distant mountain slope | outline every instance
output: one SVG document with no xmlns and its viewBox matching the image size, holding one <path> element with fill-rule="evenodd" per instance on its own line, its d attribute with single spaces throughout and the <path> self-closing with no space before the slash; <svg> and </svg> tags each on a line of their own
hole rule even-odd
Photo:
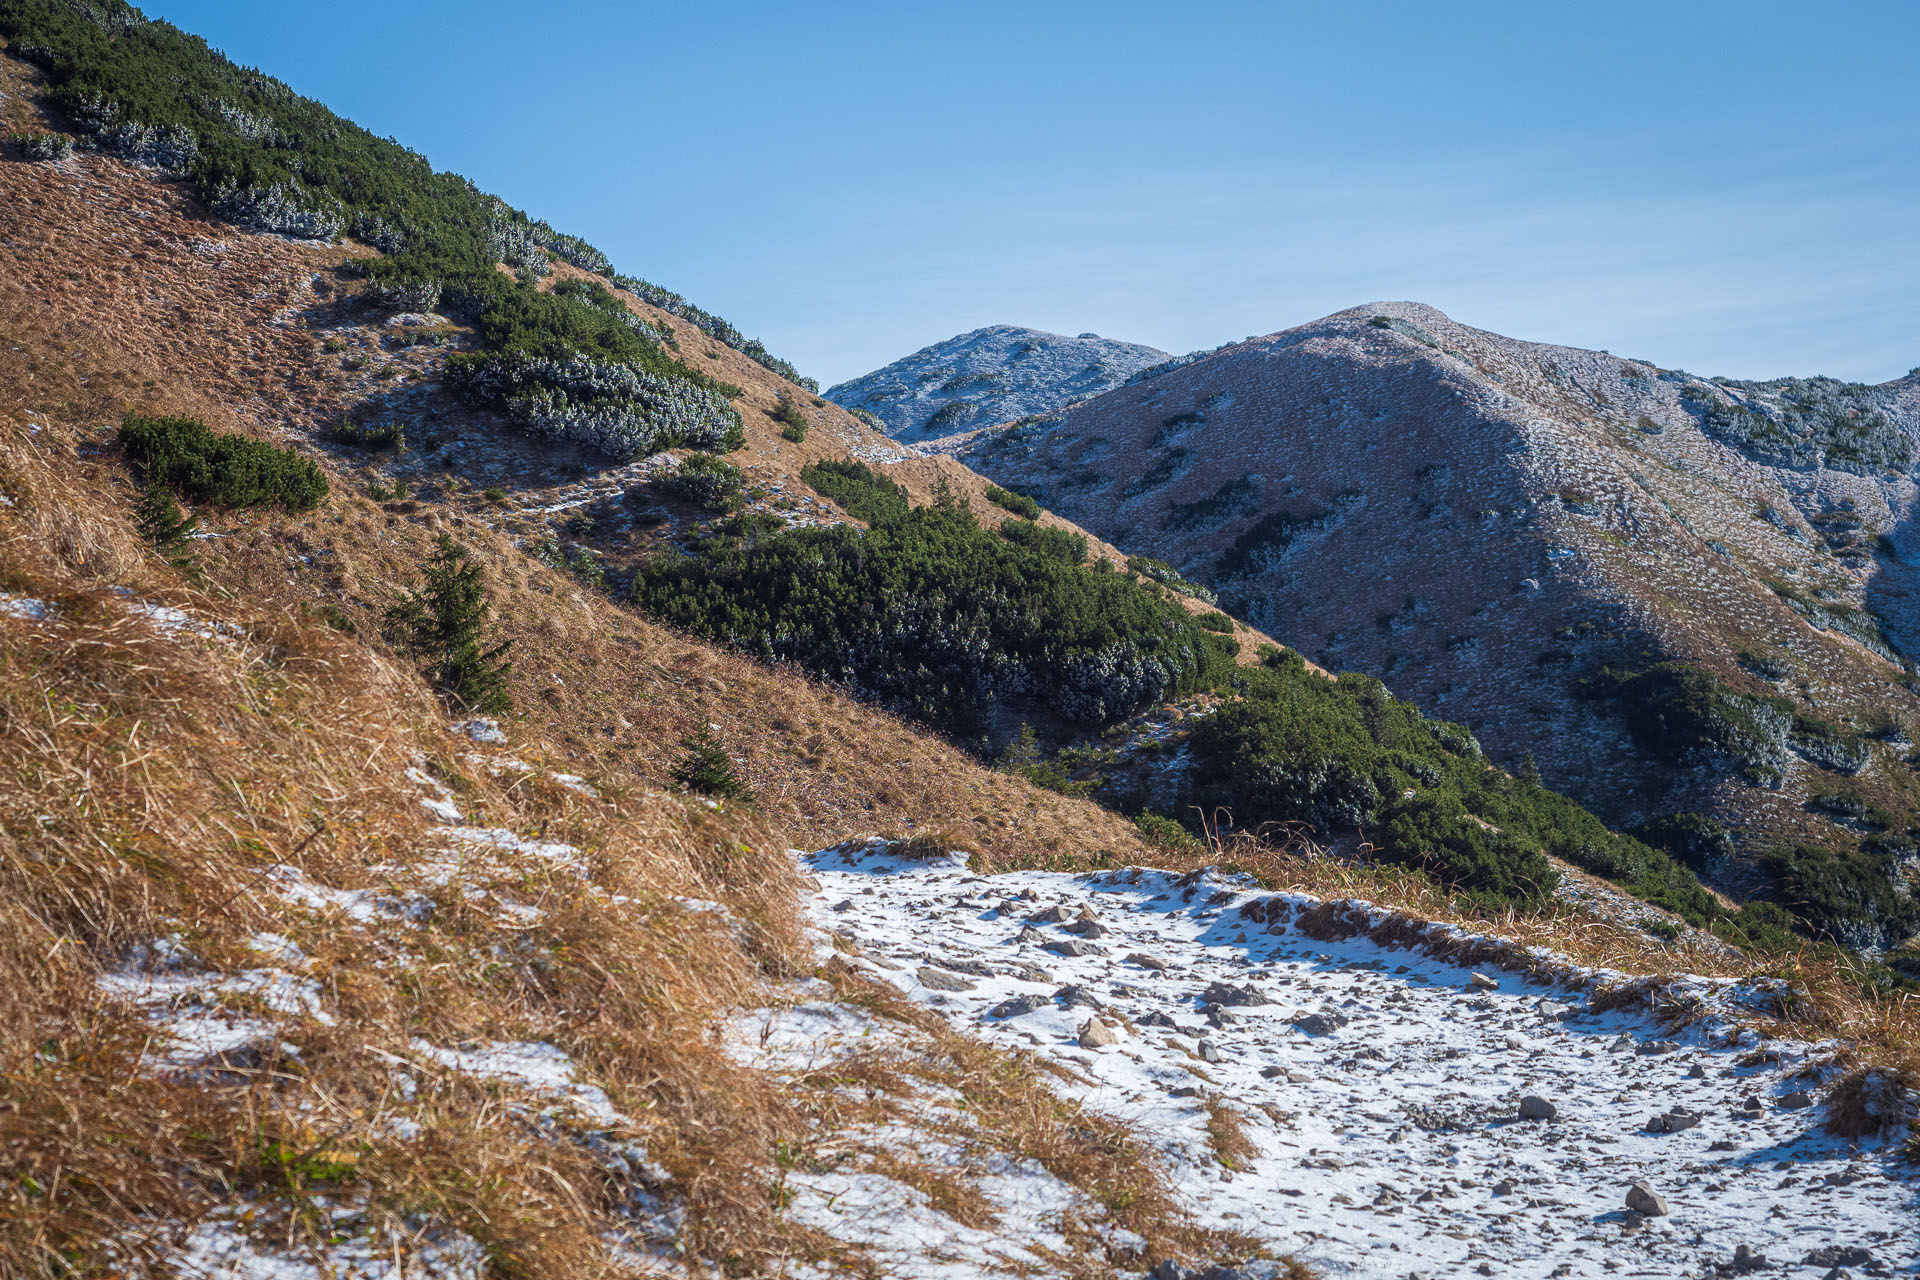
<svg viewBox="0 0 1920 1280">
<path fill-rule="evenodd" d="M 1073 337 L 1009 325 L 982 328 L 927 347 L 880 369 L 827 390 L 826 398 L 848 408 L 876 414 L 892 437 L 906 442 L 937 438 L 972 428 L 1054 410 L 1120 386 L 1134 373 L 1169 359 L 1168 354 L 1151 347 L 1105 339 L 1088 333 Z"/>
<path fill-rule="evenodd" d="M 1471 726 L 1497 759 L 1519 767 L 1530 754 L 1547 781 L 1628 824 L 1683 808 L 1713 812 L 1760 836 L 1871 842 L 1910 851 L 1914 771 L 1902 758 L 1920 711 L 1908 676 L 1920 637 L 1914 436 L 1920 433 L 1920 378 L 1870 388 L 1817 379 L 1754 384 L 1709 380 L 1598 352 L 1520 342 L 1466 327 L 1423 305 L 1377 303 L 1230 348 L 1041 420 L 952 443 L 973 467 L 1132 552 L 1157 557 L 1218 590 L 1225 606 L 1325 665 L 1377 674 L 1399 694 Z M 1619 684 L 1667 659 L 1688 667 Z"/>
</svg>

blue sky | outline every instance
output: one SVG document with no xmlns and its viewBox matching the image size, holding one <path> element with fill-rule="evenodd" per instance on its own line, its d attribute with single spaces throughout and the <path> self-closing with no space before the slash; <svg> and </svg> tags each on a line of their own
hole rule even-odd
<svg viewBox="0 0 1920 1280">
<path fill-rule="evenodd" d="M 1920 3 L 1835 3 L 1326 3 L 618 4 L 336 0 L 323 6 L 213 0 L 159 0 L 144 7 L 608 252 L 621 269 L 678 290 L 831 384 L 957 332 L 1001 322 L 1124 338 L 1179 352 L 1279 329 L 1377 298 L 1423 300 L 1468 323 L 1522 337 L 1602 348 L 1696 371 L 1750 377 L 1812 372 L 1879 382 L 1920 364 Z"/>
</svg>

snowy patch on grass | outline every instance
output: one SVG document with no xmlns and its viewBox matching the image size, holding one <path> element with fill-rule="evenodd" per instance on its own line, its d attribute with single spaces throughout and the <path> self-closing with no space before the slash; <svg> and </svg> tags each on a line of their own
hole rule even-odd
<svg viewBox="0 0 1920 1280">
<path fill-rule="evenodd" d="M 547 1042 L 487 1042 L 467 1048 L 439 1048 L 424 1040 L 413 1040 L 414 1052 L 446 1069 L 510 1085 L 530 1094 L 559 1099 L 596 1125 L 611 1126 L 626 1123 L 599 1086 L 577 1081 L 575 1064 L 566 1052 Z"/>
</svg>

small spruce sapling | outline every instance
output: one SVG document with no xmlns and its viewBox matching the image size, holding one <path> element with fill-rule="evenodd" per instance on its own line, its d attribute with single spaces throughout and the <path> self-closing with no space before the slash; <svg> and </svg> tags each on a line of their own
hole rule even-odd
<svg viewBox="0 0 1920 1280">
<path fill-rule="evenodd" d="M 404 648 L 427 659 L 428 679 L 459 708 L 472 712 L 499 714 L 511 709 L 506 679 L 512 668 L 502 659 L 512 641 L 489 646 L 483 640 L 491 607 L 481 565 L 448 535 L 442 533 L 424 569 L 422 587 L 392 604 L 386 617 Z"/>
<path fill-rule="evenodd" d="M 744 799 L 750 797 L 749 789 L 715 730 L 709 724 L 685 740 L 685 753 L 675 766 L 671 776 L 676 783 L 690 790 L 728 799 Z"/>
</svg>

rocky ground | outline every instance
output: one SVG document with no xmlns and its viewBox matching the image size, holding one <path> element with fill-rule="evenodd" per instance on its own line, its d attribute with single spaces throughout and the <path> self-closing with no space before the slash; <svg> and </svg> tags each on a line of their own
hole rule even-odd
<svg viewBox="0 0 1920 1280">
<path fill-rule="evenodd" d="M 1679 980 L 1676 990 L 1696 1011 L 1684 1027 L 1594 1000 L 1608 975 L 1566 966 L 1551 987 L 1343 933 L 1312 900 L 1206 874 L 1182 877 L 1139 868 L 1074 876 L 1039 872 L 977 877 L 956 859 L 905 861 L 877 843 L 830 848 L 805 860 L 822 885 L 814 916 L 865 971 L 966 1030 L 1059 1067 L 1064 1092 L 1156 1139 L 1182 1191 L 1210 1225 L 1247 1232 L 1276 1254 L 1295 1254 L 1329 1277 L 1716 1275 L 1744 1266 L 1880 1274 L 1920 1272 L 1913 1232 L 1920 1178 L 1889 1144 L 1827 1136 L 1815 1098 L 1835 1046 L 1764 1040 L 1738 1026 L 1764 992 L 1703 980 Z M 871 1234 L 911 1228 L 878 1190 L 847 1188 L 838 1205 L 848 1229 Z M 787 1050 L 832 1057 L 837 1031 L 821 1023 L 816 1041 L 790 1040 Z"/>
</svg>

